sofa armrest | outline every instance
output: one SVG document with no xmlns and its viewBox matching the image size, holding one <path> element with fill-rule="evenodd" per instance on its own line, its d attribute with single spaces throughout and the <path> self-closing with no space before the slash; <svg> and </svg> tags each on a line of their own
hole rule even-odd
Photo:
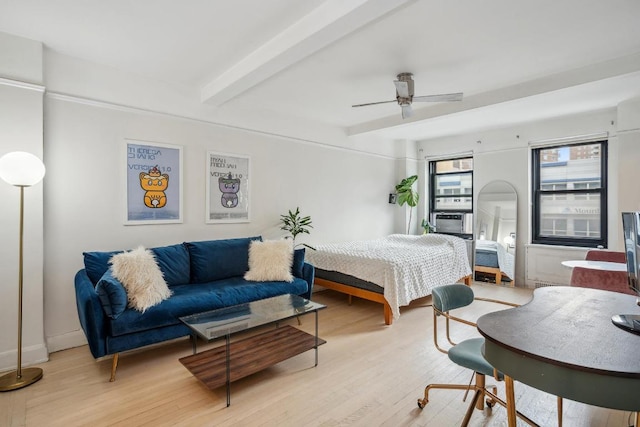
<svg viewBox="0 0 640 427">
<path fill-rule="evenodd" d="M 313 284 L 314 282 L 315 270 L 314 266 L 310 264 L 305 262 L 303 265 L 303 278 L 308 284 L 308 292 L 301 295 L 303 297 L 307 299 L 311 299 Z"/>
<path fill-rule="evenodd" d="M 107 319 L 93 284 L 83 268 L 76 274 L 75 279 L 76 304 L 80 323 L 88 342 L 89 347 L 94 358 L 105 356 L 107 354 L 106 343 Z"/>
</svg>

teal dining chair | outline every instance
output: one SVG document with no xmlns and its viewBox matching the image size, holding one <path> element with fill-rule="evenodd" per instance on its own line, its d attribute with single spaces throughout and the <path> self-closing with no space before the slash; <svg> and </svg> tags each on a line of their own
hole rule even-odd
<svg viewBox="0 0 640 427">
<path fill-rule="evenodd" d="M 497 381 L 503 380 L 504 375 L 487 362 L 482 353 L 485 339 L 481 337 L 466 339 L 456 344 L 451 338 L 450 331 L 450 320 L 476 327 L 476 323 L 455 316 L 450 313 L 451 310 L 468 306 L 475 300 L 480 300 L 515 307 L 519 304 L 492 299 L 476 297 L 471 287 L 463 284 L 453 284 L 436 287 L 432 291 L 433 318 L 434 328 L 433 335 L 436 348 L 440 351 L 447 354 L 450 360 L 456 364 L 473 371 L 473 375 L 469 384 L 430 384 L 426 386 L 423 398 L 417 400 L 418 405 L 422 410 L 429 401 L 429 392 L 433 389 L 457 389 L 466 391 L 463 401 L 465 400 L 469 391 L 475 392 L 473 398 L 465 414 L 461 426 L 467 426 L 475 408 L 483 411 L 485 402 L 488 407 L 492 407 L 497 403 L 506 408 L 506 402 L 497 396 L 497 386 L 486 384 L 486 376 L 492 377 Z M 438 339 L 438 321 L 439 317 L 444 317 L 446 336 L 449 345 L 446 349 L 440 346 Z M 530 425 L 536 426 L 537 424 L 518 411 L 517 416 Z M 558 415 L 559 425 L 561 425 L 561 414 L 562 400 L 558 397 Z"/>
</svg>

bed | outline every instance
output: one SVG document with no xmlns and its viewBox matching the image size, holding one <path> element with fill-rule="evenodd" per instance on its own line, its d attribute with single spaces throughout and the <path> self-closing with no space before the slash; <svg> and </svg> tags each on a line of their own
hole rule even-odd
<svg viewBox="0 0 640 427">
<path fill-rule="evenodd" d="M 509 253 L 502 245 L 494 241 L 488 240 L 477 240 L 475 250 L 475 266 L 474 268 L 476 272 L 487 273 L 495 276 L 495 284 L 501 284 L 503 279 L 507 278 L 511 286 L 514 286 L 514 277 L 515 259 L 514 255 Z"/>
<path fill-rule="evenodd" d="M 318 245 L 315 251 L 307 251 L 306 260 L 316 268 L 315 284 L 353 296 L 381 303 L 384 307 L 385 324 L 389 325 L 400 316 L 400 307 L 408 304 L 415 299 L 430 295 L 433 287 L 464 280 L 469 286 L 472 272 L 469 263 L 465 241 L 457 237 L 432 233 L 420 236 L 396 234 L 377 239 Z"/>
</svg>

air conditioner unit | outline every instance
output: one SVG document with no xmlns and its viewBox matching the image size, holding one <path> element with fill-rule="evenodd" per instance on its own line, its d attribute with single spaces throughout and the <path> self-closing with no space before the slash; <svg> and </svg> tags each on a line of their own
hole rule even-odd
<svg viewBox="0 0 640 427">
<path fill-rule="evenodd" d="M 464 226 L 464 221 L 465 215 L 461 213 L 435 213 L 435 225 L 437 233 L 448 234 L 463 234 L 465 229 Z"/>
</svg>

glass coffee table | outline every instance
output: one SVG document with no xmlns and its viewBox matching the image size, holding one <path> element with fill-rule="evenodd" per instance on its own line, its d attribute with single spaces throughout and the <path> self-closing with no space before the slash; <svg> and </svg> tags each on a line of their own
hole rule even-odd
<svg viewBox="0 0 640 427">
<path fill-rule="evenodd" d="M 199 380 L 211 390 L 226 385 L 227 405 L 230 406 L 230 383 L 309 350 L 315 349 L 315 367 L 318 363 L 318 347 L 326 342 L 318 337 L 318 311 L 327 306 L 294 295 L 288 294 L 196 314 L 180 318 L 191 330 L 193 354 L 179 359 L 182 364 Z M 289 325 L 279 326 L 279 322 L 313 312 L 315 315 L 315 336 Z M 276 324 L 276 328 L 231 343 L 231 335 L 269 324 Z M 197 338 L 208 342 L 224 337 L 226 344 L 197 354 Z"/>
</svg>

